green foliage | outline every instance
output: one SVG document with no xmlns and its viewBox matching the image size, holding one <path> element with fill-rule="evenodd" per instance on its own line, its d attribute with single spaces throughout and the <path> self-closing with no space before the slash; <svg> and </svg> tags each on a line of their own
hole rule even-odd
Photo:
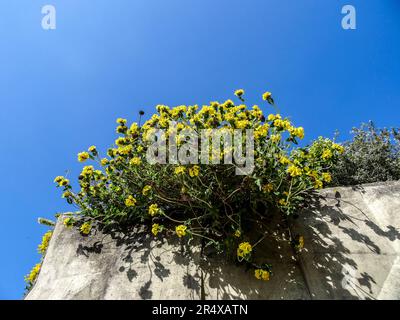
<svg viewBox="0 0 400 320">
<path fill-rule="evenodd" d="M 353 128 L 352 133 L 354 135 L 352 140 L 344 143 L 345 151 L 339 158 L 337 163 L 332 167 L 332 181 L 331 185 L 337 186 L 342 185 L 353 185 L 383 181 L 396 180 L 400 180 L 400 138 L 399 129 L 382 129 L 376 128 L 372 121 L 367 124 L 362 124 L 360 128 Z"/>
</svg>

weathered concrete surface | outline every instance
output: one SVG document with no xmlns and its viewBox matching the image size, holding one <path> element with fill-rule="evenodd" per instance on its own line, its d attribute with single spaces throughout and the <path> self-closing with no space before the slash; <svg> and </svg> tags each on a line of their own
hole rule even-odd
<svg viewBox="0 0 400 320">
<path fill-rule="evenodd" d="M 257 247 L 260 261 L 272 263 L 274 274 L 269 282 L 257 281 L 252 272 L 245 272 L 243 267 L 225 263 L 219 258 L 203 258 L 195 247 L 189 254 L 179 244 L 156 241 L 147 233 L 141 232 L 104 234 L 100 232 L 89 237 L 83 237 L 75 229 L 67 229 L 59 222 L 56 226 L 36 284 L 25 299 L 400 299 L 400 260 L 399 256 L 400 238 L 400 183 L 387 183 L 366 185 L 355 188 L 336 188 L 321 190 L 321 198 L 304 211 L 291 225 L 292 233 L 305 235 L 305 248 L 298 256 L 288 243 L 288 230 L 278 221 L 268 221 L 267 225 L 272 225 L 267 241 Z"/>
<path fill-rule="evenodd" d="M 268 283 L 255 279 L 252 272 L 245 272 L 244 267 L 230 264 L 219 258 L 204 259 L 200 253 L 200 249 L 196 246 L 188 251 L 178 243 L 171 243 L 154 240 L 153 236 L 147 232 L 134 232 L 122 235 L 118 233 L 106 234 L 99 232 L 84 238 L 76 229 L 67 229 L 59 220 L 57 224 L 36 283 L 26 299 L 290 299 L 309 299 L 304 281 L 297 267 L 295 258 L 287 240 L 287 230 L 282 229 L 270 235 L 270 242 L 258 251 L 267 253 L 265 259 L 277 267 L 274 275 Z"/>
<path fill-rule="evenodd" d="M 300 266 L 304 273 L 307 285 L 313 299 L 400 299 L 400 267 L 399 254 L 400 232 L 400 182 L 385 183 L 364 185 L 352 188 L 335 188 L 325 189 L 320 192 L 321 198 L 306 211 L 302 213 L 292 228 L 294 232 L 304 235 L 306 247 L 300 255 Z"/>
</svg>

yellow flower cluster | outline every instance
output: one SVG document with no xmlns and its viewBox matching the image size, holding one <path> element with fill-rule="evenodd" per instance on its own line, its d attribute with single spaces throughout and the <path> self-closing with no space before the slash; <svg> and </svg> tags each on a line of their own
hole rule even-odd
<svg viewBox="0 0 400 320">
<path fill-rule="evenodd" d="M 48 247 L 51 237 L 53 233 L 52 231 L 48 231 L 43 235 L 41 244 L 38 247 L 38 251 L 40 254 L 44 254 L 46 251 Z"/>
<path fill-rule="evenodd" d="M 323 181 L 328 182 L 326 183 L 330 183 L 332 180 L 331 174 L 326 172 L 324 173 L 322 173 L 322 177 Z"/>
<path fill-rule="evenodd" d="M 255 272 L 255 276 L 257 279 L 266 281 L 270 280 L 270 272 L 266 270 L 260 269 L 256 269 Z"/>
<path fill-rule="evenodd" d="M 125 205 L 128 207 L 132 207 L 136 205 L 137 200 L 131 195 L 129 195 L 125 200 Z"/>
<path fill-rule="evenodd" d="M 279 199 L 278 204 L 281 206 L 286 206 L 287 204 L 287 203 L 286 199 Z"/>
<path fill-rule="evenodd" d="M 39 263 L 35 265 L 30 272 L 29 275 L 26 276 L 25 279 L 26 282 L 32 284 L 34 283 L 40 271 L 41 267 L 41 263 Z"/>
<path fill-rule="evenodd" d="M 262 188 L 264 193 L 270 193 L 273 189 L 273 184 L 271 183 L 267 183 L 269 184 L 265 184 Z"/>
<path fill-rule="evenodd" d="M 234 92 L 234 93 L 237 97 L 241 98 L 244 94 L 244 90 L 243 89 L 239 89 Z"/>
<path fill-rule="evenodd" d="M 153 217 L 153 216 L 157 215 L 160 211 L 160 209 L 157 204 L 151 204 L 149 207 L 148 211 L 149 215 Z"/>
<path fill-rule="evenodd" d="M 296 136 L 300 138 L 301 139 L 305 138 L 304 137 L 304 129 L 303 127 L 299 127 L 295 128 L 293 127 L 288 128 L 289 132 L 292 136 Z"/>
<path fill-rule="evenodd" d="M 69 184 L 69 180 L 62 176 L 57 176 L 54 180 L 54 182 L 58 184 L 58 186 L 67 186 Z"/>
<path fill-rule="evenodd" d="M 97 152 L 96 146 L 93 145 L 89 147 L 88 150 L 90 152 L 96 154 L 94 153 L 98 153 Z"/>
<path fill-rule="evenodd" d="M 87 222 L 86 222 L 81 225 L 80 230 L 82 234 L 87 235 L 89 234 L 92 228 L 92 227 L 91 223 Z"/>
<path fill-rule="evenodd" d="M 196 165 L 194 166 L 189 169 L 189 173 L 190 177 L 196 177 L 198 176 L 200 171 L 200 167 Z"/>
<path fill-rule="evenodd" d="M 151 190 L 153 188 L 149 185 L 146 185 L 142 190 L 142 192 L 143 196 L 147 196 Z"/>
<path fill-rule="evenodd" d="M 274 134 L 270 136 L 271 141 L 274 143 L 279 143 L 281 139 L 281 135 L 279 134 Z"/>
<path fill-rule="evenodd" d="M 183 225 L 178 225 L 180 226 L 176 226 L 175 231 L 178 237 L 180 238 L 186 235 L 187 226 Z"/>
<path fill-rule="evenodd" d="M 140 165 L 141 163 L 141 158 L 139 157 L 134 157 L 130 160 L 130 164 L 133 165 Z"/>
<path fill-rule="evenodd" d="M 294 165 L 290 165 L 292 166 L 289 166 L 287 170 L 290 175 L 290 176 L 294 177 L 299 176 L 302 174 L 302 170 L 298 167 Z"/>
<path fill-rule="evenodd" d="M 94 167 L 91 165 L 89 166 L 85 166 L 82 171 L 81 174 L 84 177 L 90 176 L 92 175 L 94 171 Z"/>
<path fill-rule="evenodd" d="M 63 224 L 68 228 L 73 226 L 75 222 L 75 221 L 72 217 L 68 217 L 63 220 Z"/>
<path fill-rule="evenodd" d="M 268 124 L 262 124 L 264 125 L 260 125 L 255 129 L 254 134 L 255 139 L 258 139 L 256 140 L 266 137 L 268 134 L 269 128 L 270 128 Z"/>
<path fill-rule="evenodd" d="M 88 152 L 80 152 L 82 153 L 78 153 L 78 160 L 79 162 L 83 162 L 87 160 L 90 157 Z"/>
<path fill-rule="evenodd" d="M 332 148 L 337 151 L 341 154 L 344 152 L 344 147 L 341 145 L 334 143 L 333 142 Z"/>
<path fill-rule="evenodd" d="M 176 175 L 183 174 L 185 173 L 186 169 L 184 166 L 179 166 L 175 168 L 175 173 Z"/>
<path fill-rule="evenodd" d="M 265 92 L 262 96 L 263 100 L 266 101 L 271 98 L 272 95 L 271 92 Z"/>
<path fill-rule="evenodd" d="M 237 257 L 243 259 L 243 258 L 247 258 L 251 253 L 252 251 L 252 247 L 250 243 L 248 242 L 244 242 L 240 243 L 237 249 Z"/>
<path fill-rule="evenodd" d="M 333 156 L 332 151 L 329 149 L 327 149 L 323 151 L 322 156 L 322 157 L 324 160 L 329 159 Z"/>
<path fill-rule="evenodd" d="M 127 123 L 127 120 L 123 118 L 118 118 L 116 121 L 117 124 L 124 125 Z"/>
<path fill-rule="evenodd" d="M 151 232 L 152 232 L 154 236 L 158 236 L 156 235 L 160 232 L 161 228 L 159 224 L 156 223 L 152 225 L 152 227 Z"/>
<path fill-rule="evenodd" d="M 139 134 L 139 127 L 137 123 L 133 123 L 130 127 L 129 131 L 127 132 L 132 135 L 136 135 Z"/>
<path fill-rule="evenodd" d="M 106 166 L 109 162 L 110 161 L 106 158 L 102 158 L 100 162 L 102 166 Z"/>
</svg>

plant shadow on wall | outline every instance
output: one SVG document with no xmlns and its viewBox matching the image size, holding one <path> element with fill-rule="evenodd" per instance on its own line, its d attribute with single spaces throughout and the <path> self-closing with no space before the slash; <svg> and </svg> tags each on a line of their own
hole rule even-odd
<svg viewBox="0 0 400 320">
<path fill-rule="evenodd" d="M 315 194 L 307 206 L 293 222 L 293 229 L 304 234 L 305 239 L 310 243 L 300 255 L 300 262 L 305 272 L 311 294 L 320 299 L 376 299 L 382 286 L 378 281 L 384 281 L 387 275 L 381 270 L 372 276 L 369 272 L 371 264 L 381 263 L 380 256 L 385 248 L 381 248 L 380 244 L 388 244 L 387 240 L 394 241 L 400 238 L 400 234 L 395 227 L 388 225 L 386 231 L 382 230 L 368 215 L 362 204 L 354 199 L 342 198 L 341 192 L 328 189 L 319 194 Z M 352 196 L 363 191 L 363 187 L 353 187 Z M 378 274 L 383 275 L 382 279 L 374 279 Z"/>
<path fill-rule="evenodd" d="M 257 225 L 249 223 L 248 228 L 252 230 L 253 236 L 249 239 L 254 243 L 263 240 L 257 248 L 258 255 L 254 259 L 254 263 L 261 263 L 266 260 L 272 264 L 271 277 L 267 282 L 257 280 L 254 276 L 254 271 L 251 265 L 246 268 L 236 260 L 236 256 L 221 255 L 212 246 L 206 247 L 204 242 L 199 241 L 192 243 L 188 243 L 187 239 L 166 238 L 162 237 L 156 238 L 150 236 L 148 230 L 129 230 L 118 227 L 114 228 L 97 229 L 88 237 L 81 237 L 77 238 L 82 242 L 77 248 L 76 253 L 87 258 L 93 262 L 105 261 L 103 267 L 105 278 L 110 270 L 118 271 L 120 279 L 130 283 L 121 285 L 129 291 L 119 296 L 127 299 L 131 296 L 143 299 L 183 298 L 200 299 L 309 299 L 307 289 L 296 264 L 296 251 L 292 246 L 286 219 L 276 212 L 266 215 Z M 174 291 L 173 296 L 162 294 L 169 290 Z M 181 289 L 181 293 L 176 292 Z"/>
</svg>

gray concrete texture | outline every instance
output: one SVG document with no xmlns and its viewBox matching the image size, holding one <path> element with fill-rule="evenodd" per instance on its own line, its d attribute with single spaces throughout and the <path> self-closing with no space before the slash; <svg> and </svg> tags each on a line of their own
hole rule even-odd
<svg viewBox="0 0 400 320">
<path fill-rule="evenodd" d="M 267 221 L 271 231 L 263 230 L 268 233 L 268 240 L 257 247 L 257 258 L 272 264 L 274 273 L 269 282 L 257 280 L 252 272 L 216 257 L 204 257 L 196 245 L 187 250 L 178 242 L 157 241 L 147 232 L 136 231 L 128 234 L 97 232 L 85 238 L 76 229 L 68 229 L 59 220 L 57 224 L 36 283 L 25 299 L 228 299 L 400 299 L 400 181 L 350 187 L 330 188 L 319 191 L 317 199 L 299 214 L 299 218 L 290 222 L 291 234 L 302 234 L 305 240 L 305 248 L 298 254 L 289 243 L 288 230 L 280 220 Z"/>
</svg>

